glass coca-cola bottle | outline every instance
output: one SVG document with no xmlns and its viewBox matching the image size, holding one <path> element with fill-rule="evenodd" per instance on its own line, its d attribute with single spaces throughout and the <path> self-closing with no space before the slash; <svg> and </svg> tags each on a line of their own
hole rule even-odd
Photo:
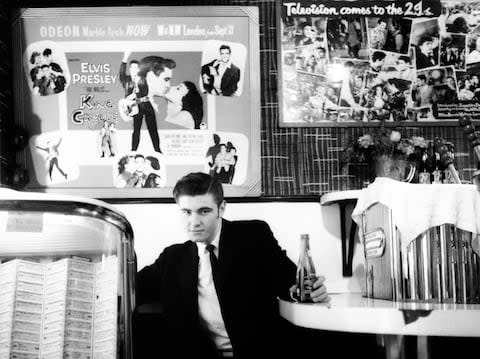
<svg viewBox="0 0 480 359">
<path fill-rule="evenodd" d="M 297 286 L 297 291 L 296 296 L 299 301 L 304 302 L 311 302 L 311 293 L 313 290 L 313 284 L 316 278 L 316 274 L 314 264 L 310 253 L 309 240 L 309 234 L 301 234 L 300 239 L 300 255 L 297 267 L 297 278 L 296 282 Z"/>
</svg>

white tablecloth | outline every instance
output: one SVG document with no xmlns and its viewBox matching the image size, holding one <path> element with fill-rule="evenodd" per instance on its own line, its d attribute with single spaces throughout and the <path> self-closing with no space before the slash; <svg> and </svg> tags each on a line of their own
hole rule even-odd
<svg viewBox="0 0 480 359">
<path fill-rule="evenodd" d="M 433 227 L 445 224 L 452 224 L 461 229 L 476 234 L 480 234 L 480 194 L 474 185 L 456 184 L 413 184 L 400 182 L 379 176 L 371 185 L 361 191 L 355 208 L 352 214 L 352 219 L 361 226 L 361 214 L 373 204 L 378 202 L 388 207 L 392 210 L 393 219 L 401 235 L 402 250 L 406 249 L 407 245 L 420 234 Z"/>
</svg>

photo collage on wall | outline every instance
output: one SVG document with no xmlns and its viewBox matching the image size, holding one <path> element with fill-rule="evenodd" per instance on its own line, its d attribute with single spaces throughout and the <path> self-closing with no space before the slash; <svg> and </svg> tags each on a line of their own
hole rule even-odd
<svg viewBox="0 0 480 359">
<path fill-rule="evenodd" d="M 344 13 L 349 16 L 314 16 L 326 13 L 327 4 L 319 11 L 305 11 L 314 8 L 314 4 L 303 2 L 295 7 L 282 2 L 280 69 L 282 86 L 281 97 L 282 126 L 349 126 L 374 124 L 380 122 L 432 124 L 451 124 L 459 113 L 470 113 L 474 119 L 480 119 L 480 1 L 469 1 L 455 2 L 445 1 L 426 12 L 427 2 L 412 5 L 419 11 L 409 12 L 412 3 L 404 3 L 402 17 L 386 5 L 381 16 L 364 10 L 369 15 L 355 16 L 359 9 L 370 9 L 365 2 L 356 2 L 345 11 L 346 5 L 332 5 L 331 13 L 339 14 Z"/>
<path fill-rule="evenodd" d="M 99 26 L 94 15 L 68 19 L 43 13 L 38 17 L 38 9 L 28 9 L 20 22 L 26 34 L 14 44 L 21 68 L 15 69 L 25 81 L 17 81 L 24 98 L 17 98 L 19 114 L 31 134 L 29 158 L 26 164 L 32 170 L 30 188 L 112 188 L 111 196 L 121 196 L 116 189 L 133 188 L 161 188 L 169 197 L 173 186 L 180 177 L 190 172 L 210 173 L 224 184 L 241 187 L 251 195 L 250 185 L 256 186 L 260 172 L 256 164 L 260 145 L 251 141 L 257 137 L 255 115 L 254 106 L 257 85 L 254 80 L 258 74 L 258 63 L 252 63 L 254 25 L 250 18 L 256 12 L 231 6 L 232 17 L 216 16 L 210 7 L 200 9 L 198 18 L 179 17 L 184 10 L 175 8 L 160 26 L 155 16 L 140 19 L 145 9 L 134 8 L 130 17 L 121 16 L 121 9 L 113 11 L 109 24 Z M 161 13 L 162 8 L 158 7 L 154 11 Z"/>
</svg>

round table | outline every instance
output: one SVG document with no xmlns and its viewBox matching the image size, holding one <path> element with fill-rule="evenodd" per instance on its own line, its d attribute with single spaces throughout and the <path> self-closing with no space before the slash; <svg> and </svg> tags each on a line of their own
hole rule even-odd
<svg viewBox="0 0 480 359">
<path fill-rule="evenodd" d="M 330 294 L 331 300 L 328 304 L 308 303 L 295 303 L 279 299 L 280 315 L 295 325 L 308 328 L 324 330 L 357 333 L 369 333 L 381 335 L 386 347 L 387 358 L 402 358 L 403 335 L 411 335 L 418 336 L 418 358 L 428 358 L 428 349 L 427 336 L 480 337 L 480 304 L 449 304 L 410 302 L 396 302 L 363 297 L 359 292 L 352 294 Z"/>
</svg>

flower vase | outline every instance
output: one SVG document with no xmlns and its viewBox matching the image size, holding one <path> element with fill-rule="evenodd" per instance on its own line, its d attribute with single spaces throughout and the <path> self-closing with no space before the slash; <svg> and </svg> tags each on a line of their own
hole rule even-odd
<svg viewBox="0 0 480 359">
<path fill-rule="evenodd" d="M 400 156 L 380 155 L 375 160 L 375 173 L 376 177 L 386 177 L 395 180 L 405 182 L 409 182 L 413 179 L 415 172 L 415 166 L 408 162 L 407 160 Z"/>
</svg>

